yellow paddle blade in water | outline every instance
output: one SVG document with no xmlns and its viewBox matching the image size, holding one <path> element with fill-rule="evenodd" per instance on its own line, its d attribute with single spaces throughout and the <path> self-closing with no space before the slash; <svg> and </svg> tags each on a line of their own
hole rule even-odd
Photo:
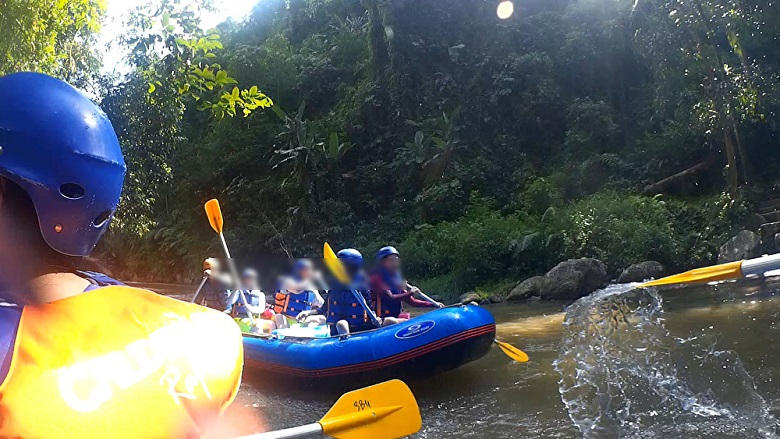
<svg viewBox="0 0 780 439">
<path fill-rule="evenodd" d="M 641 284 L 640 287 L 647 287 L 676 284 L 701 283 L 740 278 L 742 277 L 742 266 L 743 260 L 734 262 L 696 269 Z"/>
<path fill-rule="evenodd" d="M 422 425 L 420 411 L 415 398 L 408 386 L 400 380 L 392 380 L 344 394 L 319 422 L 324 434 L 339 439 L 396 439 L 418 432 Z"/>
<path fill-rule="evenodd" d="M 324 245 L 324 260 L 329 269 L 333 274 L 341 283 L 346 285 L 350 283 L 350 278 L 346 271 L 344 266 L 328 243 L 326 242 Z"/>
<path fill-rule="evenodd" d="M 517 362 L 521 363 L 530 361 L 527 354 L 521 350 L 505 342 L 502 342 L 494 339 L 494 341 L 500 348 L 505 354 Z"/>
<path fill-rule="evenodd" d="M 218 233 L 222 233 L 223 229 L 223 218 L 218 200 L 216 199 L 211 199 L 204 205 L 211 227 Z"/>
</svg>

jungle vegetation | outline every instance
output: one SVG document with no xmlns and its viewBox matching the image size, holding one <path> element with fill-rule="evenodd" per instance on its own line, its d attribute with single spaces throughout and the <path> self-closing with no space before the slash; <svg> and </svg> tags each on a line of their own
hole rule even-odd
<svg viewBox="0 0 780 439">
<path fill-rule="evenodd" d="M 567 257 L 597 257 L 615 271 L 635 262 L 654 259 L 676 270 L 713 263 L 719 246 L 734 232 L 751 226 L 753 203 L 769 195 L 780 180 L 780 3 L 763 0 L 516 0 L 509 20 L 496 17 L 497 0 L 260 0 L 245 20 L 225 22 L 212 30 L 200 29 L 198 12 L 210 7 L 208 0 L 154 0 L 134 11 L 115 50 L 127 50 L 128 73 L 109 76 L 100 73 L 100 48 L 91 49 L 105 6 L 101 0 L 7 0 L 0 12 L 0 74 L 26 69 L 55 74 L 91 91 L 112 120 L 124 149 L 129 168 L 120 212 L 98 251 L 116 273 L 131 280 L 191 281 L 204 257 L 220 252 L 203 213 L 203 202 L 216 197 L 221 201 L 227 222 L 226 234 L 235 255 L 261 264 L 265 257 L 320 256 L 324 240 L 337 247 L 354 246 L 370 255 L 385 243 L 399 246 L 410 276 L 435 293 L 457 293 L 476 288 L 490 290 L 545 271 Z"/>
</svg>

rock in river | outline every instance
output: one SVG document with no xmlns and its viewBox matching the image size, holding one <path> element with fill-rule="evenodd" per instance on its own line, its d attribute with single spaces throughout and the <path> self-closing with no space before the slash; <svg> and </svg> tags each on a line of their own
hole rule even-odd
<svg viewBox="0 0 780 439">
<path fill-rule="evenodd" d="M 744 259 L 748 259 L 757 256 L 759 252 L 759 245 L 760 241 L 758 235 L 751 231 L 747 230 L 743 230 L 733 237 L 719 249 L 718 263 L 723 263 L 736 261 Z"/>
<path fill-rule="evenodd" d="M 500 296 L 496 295 L 492 295 L 488 297 L 488 300 L 492 303 L 500 303 L 502 302 L 502 298 Z"/>
<path fill-rule="evenodd" d="M 540 298 L 548 300 L 575 300 L 607 285 L 608 278 L 606 265 L 599 260 L 588 258 L 572 259 L 560 263 L 546 274 L 547 281 Z"/>
<path fill-rule="evenodd" d="M 458 300 L 460 304 L 468 304 L 472 302 L 476 302 L 478 303 L 481 299 L 477 293 L 475 292 L 467 292 L 460 296 Z"/>
<path fill-rule="evenodd" d="M 524 281 L 517 285 L 509 294 L 506 299 L 508 301 L 519 301 L 528 299 L 532 297 L 536 297 L 541 296 L 543 291 L 547 288 L 548 279 L 543 276 L 535 276 Z"/>
<path fill-rule="evenodd" d="M 665 269 L 663 265 L 656 261 L 647 261 L 631 265 L 622 272 L 618 279 L 618 283 L 623 283 L 640 282 L 651 279 L 657 279 L 663 277 L 665 274 Z"/>
</svg>

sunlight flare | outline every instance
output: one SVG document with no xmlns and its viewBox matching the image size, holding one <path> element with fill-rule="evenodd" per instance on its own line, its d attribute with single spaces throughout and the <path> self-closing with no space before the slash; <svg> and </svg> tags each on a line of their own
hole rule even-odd
<svg viewBox="0 0 780 439">
<path fill-rule="evenodd" d="M 514 6 L 512 1 L 506 0 L 498 4 L 497 10 L 497 14 L 500 19 L 506 19 L 510 18 L 513 14 L 514 10 Z"/>
</svg>

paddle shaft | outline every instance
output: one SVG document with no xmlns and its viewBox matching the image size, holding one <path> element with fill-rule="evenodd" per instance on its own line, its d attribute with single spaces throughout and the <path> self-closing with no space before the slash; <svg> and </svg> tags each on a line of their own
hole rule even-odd
<svg viewBox="0 0 780 439">
<path fill-rule="evenodd" d="M 254 325 L 255 323 L 252 312 L 248 310 L 249 303 L 243 291 L 239 275 L 235 265 L 234 261 L 231 256 L 225 239 L 223 233 L 219 232 L 219 237 L 232 275 L 233 275 L 235 286 L 240 296 L 241 300 L 243 300 L 244 304 L 247 308 L 247 314 L 251 324 Z"/>
<path fill-rule="evenodd" d="M 323 435 L 323 427 L 319 422 L 281 430 L 240 437 L 239 439 L 291 439 L 304 438 Z"/>
<path fill-rule="evenodd" d="M 742 261 L 741 268 L 742 276 L 755 275 L 762 275 L 766 272 L 780 269 L 780 254 L 776 254 L 772 255 L 752 259 Z"/>
<path fill-rule="evenodd" d="M 208 279 L 208 276 L 204 275 L 191 301 L 191 303 L 196 303 L 200 293 L 204 287 Z"/>
<path fill-rule="evenodd" d="M 374 325 L 378 328 L 382 328 L 382 324 L 374 313 L 370 308 L 366 302 L 363 296 L 359 291 L 355 290 L 351 290 L 356 299 L 360 304 L 371 320 Z"/>
</svg>

